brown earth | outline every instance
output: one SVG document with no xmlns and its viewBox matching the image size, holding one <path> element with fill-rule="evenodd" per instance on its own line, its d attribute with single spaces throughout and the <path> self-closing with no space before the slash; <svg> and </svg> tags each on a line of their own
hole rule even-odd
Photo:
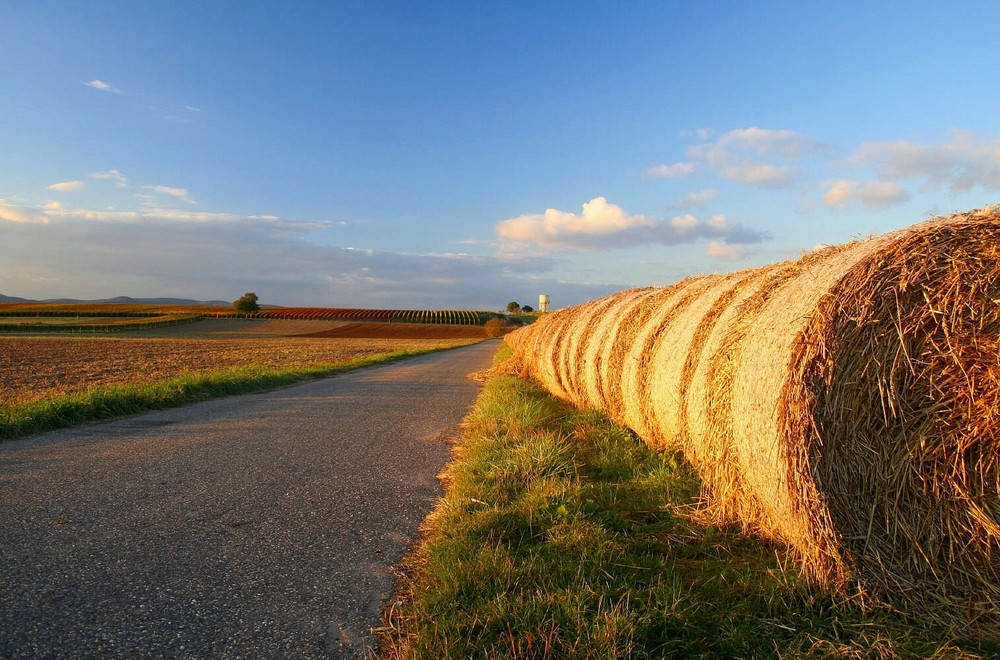
<svg viewBox="0 0 1000 660">
<path fill-rule="evenodd" d="M 469 339 L 369 338 L 255 337 L 135 338 L 60 336 L 8 336 L 0 336 L 0 407 L 55 395 L 83 391 L 97 387 L 166 379 L 187 373 L 241 366 L 291 367 L 343 361 L 362 356 L 404 349 L 467 344 Z"/>
<path fill-rule="evenodd" d="M 424 339 L 486 339 L 487 335 L 483 326 L 422 324 L 418 323 L 382 323 L 344 322 L 335 327 L 303 335 L 308 337 L 341 338 Z"/>
<path fill-rule="evenodd" d="M 212 338 L 216 339 L 278 337 L 342 338 L 347 339 L 367 338 L 409 340 L 441 340 L 484 339 L 488 337 L 483 326 L 409 323 L 365 322 L 326 320 L 262 319 L 203 319 L 194 322 L 176 326 L 145 329 L 125 332 L 115 336 L 150 338 Z"/>
</svg>

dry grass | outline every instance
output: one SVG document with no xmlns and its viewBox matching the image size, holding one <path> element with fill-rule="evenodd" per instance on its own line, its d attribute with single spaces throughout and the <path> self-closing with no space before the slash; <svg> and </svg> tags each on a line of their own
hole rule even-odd
<svg viewBox="0 0 1000 660">
<path fill-rule="evenodd" d="M 869 594 L 949 624 L 1000 638 L 1000 206 L 933 220 L 899 232 L 809 254 L 800 260 L 736 274 L 686 280 L 666 289 L 624 292 L 549 316 L 509 337 L 517 359 L 551 392 L 581 406 L 602 408 L 653 446 L 681 448 L 702 475 L 707 515 L 719 521 L 739 519 L 747 528 L 787 542 L 806 572 L 826 584 L 860 583 Z"/>
</svg>

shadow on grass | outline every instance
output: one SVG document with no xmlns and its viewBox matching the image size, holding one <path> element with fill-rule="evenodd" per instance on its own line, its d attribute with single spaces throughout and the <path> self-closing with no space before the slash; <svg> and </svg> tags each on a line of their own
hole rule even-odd
<svg viewBox="0 0 1000 660">
<path fill-rule="evenodd" d="M 886 610 L 807 584 L 794 567 L 785 565 L 781 546 L 741 534 L 740 530 L 703 525 L 694 514 L 700 485 L 695 474 L 679 455 L 653 451 L 628 432 L 597 413 L 577 410 L 555 400 L 532 383 L 507 376 L 490 380 L 466 421 L 466 436 L 455 448 L 455 458 L 442 475 L 447 493 L 426 522 L 424 538 L 406 560 L 398 594 L 384 615 L 381 651 L 387 657 L 439 658 L 556 657 L 619 658 L 703 657 L 978 657 L 997 652 L 974 642 L 957 642 Z"/>
</svg>

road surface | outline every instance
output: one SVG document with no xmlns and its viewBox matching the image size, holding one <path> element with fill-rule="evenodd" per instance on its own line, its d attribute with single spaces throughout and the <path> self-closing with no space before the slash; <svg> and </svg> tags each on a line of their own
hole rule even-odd
<svg viewBox="0 0 1000 660">
<path fill-rule="evenodd" d="M 466 374 L 489 365 L 495 341 L 269 392 L 222 399 L 0 444 L 0 657 L 366 657 L 375 644 L 368 630 L 378 624 L 380 605 L 393 588 L 393 570 L 440 491 L 435 476 L 449 457 L 449 445 L 441 439 L 460 422 L 479 390 Z"/>
</svg>

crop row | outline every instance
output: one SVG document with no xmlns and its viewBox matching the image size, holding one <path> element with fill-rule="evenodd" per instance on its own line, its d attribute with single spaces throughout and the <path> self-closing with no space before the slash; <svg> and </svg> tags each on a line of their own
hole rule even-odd
<svg viewBox="0 0 1000 660">
<path fill-rule="evenodd" d="M 279 319 L 351 320 L 355 320 L 464 325 L 478 325 L 482 323 L 482 318 L 479 312 L 468 310 L 416 310 L 382 309 L 330 308 L 282 308 L 278 309 L 266 309 L 254 315 L 258 318 Z"/>
<path fill-rule="evenodd" d="M 166 308 L 149 305 L 92 305 L 0 304 L 0 317 L 101 317 L 148 318 L 180 313 L 203 317 L 226 318 L 296 319 L 370 321 L 466 325 L 481 325 L 495 314 L 466 310 L 421 310 L 302 307 L 292 308 L 266 308 L 251 314 L 238 314 L 229 309 L 214 307 Z"/>
</svg>

